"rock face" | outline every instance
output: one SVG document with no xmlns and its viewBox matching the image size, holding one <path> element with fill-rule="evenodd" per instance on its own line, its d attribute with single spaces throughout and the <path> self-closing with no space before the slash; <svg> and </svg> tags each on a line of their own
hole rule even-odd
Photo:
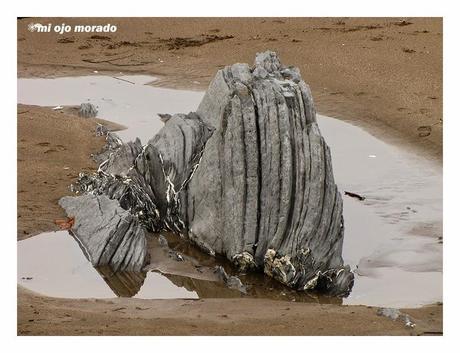
<svg viewBox="0 0 460 353">
<path fill-rule="evenodd" d="M 318 128 L 310 89 L 301 78 L 298 69 L 282 65 L 274 52 L 257 54 L 255 65 L 235 64 L 219 71 L 209 87 L 196 113 L 167 115 L 164 128 L 143 147 L 139 140 L 124 144 L 109 132 L 107 147 L 99 158 L 103 160 L 96 175 L 81 175 L 76 191 L 100 196 L 106 195 L 135 217 L 146 228 L 153 231 L 168 229 L 180 233 L 209 253 L 224 255 L 242 271 L 262 271 L 288 286 L 301 290 L 317 290 L 340 296 L 347 295 L 353 284 L 353 276 L 348 266 L 344 266 L 341 254 L 344 231 L 341 197 L 334 182 L 330 152 Z"/>
<path fill-rule="evenodd" d="M 114 271 L 140 271 L 148 262 L 147 245 L 144 231 L 135 216 L 120 207 L 117 201 L 111 200 L 107 197 L 88 194 L 76 197 L 64 197 L 60 199 L 59 203 L 66 211 L 68 215 L 75 218 L 75 223 L 72 229 L 72 233 L 77 240 L 84 253 L 95 267 L 109 266 Z"/>
<path fill-rule="evenodd" d="M 206 248 L 224 255 L 242 269 L 263 268 L 265 273 L 290 286 L 299 289 L 313 289 L 319 286 L 339 292 L 347 292 L 352 283 L 353 276 L 348 267 L 343 267 L 342 253 L 343 233 L 342 200 L 334 181 L 329 149 L 321 135 L 316 120 L 314 105 L 309 87 L 301 80 L 298 69 L 283 67 L 275 53 L 267 52 L 258 55 L 253 69 L 245 64 L 236 64 L 219 71 L 210 86 L 197 111 L 202 121 L 217 129 L 208 142 L 198 169 L 189 186 L 188 218 L 189 237 Z"/>
<path fill-rule="evenodd" d="M 123 144 L 114 134 L 108 133 L 106 147 L 96 159 L 102 162 L 96 175 L 82 175 L 73 189 L 81 193 L 92 193 L 98 195 L 106 195 L 111 199 L 118 200 L 122 208 L 128 210 L 138 218 L 149 231 L 156 231 L 167 229 L 181 233 L 186 230 L 186 208 L 188 196 L 188 185 L 199 164 L 207 140 L 212 134 L 214 129 L 203 123 L 196 113 L 176 114 L 169 119 L 162 130 L 143 147 L 139 140 Z"/>
</svg>

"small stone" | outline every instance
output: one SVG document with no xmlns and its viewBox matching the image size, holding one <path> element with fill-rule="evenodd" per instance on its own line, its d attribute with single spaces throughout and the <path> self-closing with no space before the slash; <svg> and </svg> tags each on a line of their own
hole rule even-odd
<svg viewBox="0 0 460 353">
<path fill-rule="evenodd" d="M 158 238 L 158 241 L 161 247 L 165 247 L 168 248 L 168 242 L 166 238 L 162 235 L 160 234 Z"/>
<path fill-rule="evenodd" d="M 98 112 L 97 107 L 90 103 L 82 103 L 80 106 L 78 113 L 79 116 L 81 117 L 88 118 L 92 118 L 97 116 Z"/>
</svg>

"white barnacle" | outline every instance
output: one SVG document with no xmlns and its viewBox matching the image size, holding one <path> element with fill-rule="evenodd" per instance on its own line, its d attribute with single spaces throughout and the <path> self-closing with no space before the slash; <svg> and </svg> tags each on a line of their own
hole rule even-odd
<svg viewBox="0 0 460 353">
<path fill-rule="evenodd" d="M 273 249 L 269 249 L 266 251 L 265 258 L 267 260 L 271 260 L 272 262 L 276 254 L 276 251 Z"/>
<path fill-rule="evenodd" d="M 300 249 L 300 251 L 299 252 L 303 255 L 305 256 L 309 254 L 311 251 L 309 247 L 305 248 L 304 250 L 304 248 Z"/>
<path fill-rule="evenodd" d="M 303 290 L 310 290 L 315 288 L 317 284 L 319 276 L 320 275 L 317 275 L 308 281 L 306 283 L 303 288 Z"/>
<path fill-rule="evenodd" d="M 253 255 L 249 253 L 245 250 L 244 252 L 236 254 L 232 257 L 232 260 L 234 264 L 235 264 L 243 271 L 247 270 L 255 266 Z"/>
</svg>

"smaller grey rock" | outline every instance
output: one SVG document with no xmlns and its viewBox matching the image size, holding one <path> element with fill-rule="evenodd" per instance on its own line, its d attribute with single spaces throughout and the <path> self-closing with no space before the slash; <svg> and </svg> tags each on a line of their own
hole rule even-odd
<svg viewBox="0 0 460 353">
<path fill-rule="evenodd" d="M 406 327 L 413 328 L 417 325 L 414 323 L 412 318 L 408 315 L 395 308 L 379 308 L 377 311 L 377 315 L 380 316 L 384 316 L 389 318 L 394 321 L 399 320 L 400 320 L 404 323 Z"/>
<path fill-rule="evenodd" d="M 116 200 L 110 200 L 106 195 L 98 195 L 88 194 L 83 196 L 73 197 L 67 196 L 60 199 L 59 204 L 66 212 L 69 217 L 74 217 L 75 223 L 71 230 L 71 232 L 79 244 L 88 260 L 96 267 L 109 266 L 114 272 L 121 271 L 141 271 L 148 262 L 147 243 L 144 231 L 137 218 L 122 208 Z"/>
<path fill-rule="evenodd" d="M 225 270 L 222 266 L 217 266 L 214 268 L 214 272 L 217 276 L 220 281 L 225 282 L 227 281 L 228 277 L 228 276 Z"/>
<path fill-rule="evenodd" d="M 96 129 L 95 134 L 96 132 L 96 136 L 105 136 L 107 135 L 109 131 L 106 126 L 103 125 L 98 123 Z"/>
<path fill-rule="evenodd" d="M 247 294 L 247 290 L 246 287 L 241 281 L 238 277 L 234 276 L 229 276 L 229 277 L 226 284 L 230 289 L 234 289 L 244 294 Z"/>
<path fill-rule="evenodd" d="M 175 251 L 171 250 L 169 252 L 169 256 L 173 258 L 174 260 L 179 261 L 185 261 L 184 257 L 179 253 Z"/>
<path fill-rule="evenodd" d="M 230 276 L 226 273 L 225 269 L 221 266 L 216 266 L 214 270 L 214 273 L 218 276 L 219 280 L 226 284 L 227 287 L 231 289 L 237 290 L 244 294 L 247 294 L 247 289 L 246 287 L 237 276 Z"/>
<path fill-rule="evenodd" d="M 377 315 L 380 316 L 384 316 L 389 318 L 393 320 L 394 321 L 398 319 L 401 314 L 401 313 L 398 309 L 392 308 L 379 308 L 377 311 Z"/>
<path fill-rule="evenodd" d="M 167 247 L 169 247 L 167 239 L 162 235 L 160 234 L 158 238 L 158 241 L 161 247 L 169 248 Z"/>
<path fill-rule="evenodd" d="M 96 117 L 98 113 L 97 107 L 90 103 L 82 103 L 80 106 L 78 114 L 80 117 L 89 118 Z"/>
</svg>

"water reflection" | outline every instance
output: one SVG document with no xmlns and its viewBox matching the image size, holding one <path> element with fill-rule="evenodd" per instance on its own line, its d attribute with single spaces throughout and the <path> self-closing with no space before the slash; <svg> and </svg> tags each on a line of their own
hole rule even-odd
<svg viewBox="0 0 460 353">
<path fill-rule="evenodd" d="M 341 191 L 350 191 L 366 196 L 364 202 L 344 196 L 345 239 L 343 249 L 344 260 L 356 270 L 355 286 L 350 296 L 344 300 L 344 304 L 360 304 L 411 307 L 442 300 L 442 245 L 438 240 L 442 235 L 442 170 L 437 164 L 379 140 L 358 127 L 329 117 L 318 116 L 319 126 L 331 150 L 335 179 Z M 171 248 L 183 254 L 188 260 L 181 264 L 167 256 L 169 252 L 158 247 L 155 241 L 148 241 L 152 262 L 144 275 L 116 275 L 95 270 L 85 258 L 73 239 L 66 233 L 43 234 L 18 243 L 18 282 L 28 288 L 47 295 L 66 297 L 110 297 L 114 295 L 154 298 L 182 298 L 240 296 L 219 283 L 212 272 L 215 265 L 223 265 L 229 274 L 234 270 L 220 258 L 211 258 L 188 243 L 167 234 Z M 18 79 L 18 103 L 47 106 L 79 104 L 87 100 L 99 106 L 100 116 L 129 127 L 119 133 L 126 142 L 138 136 L 145 142 L 164 125 L 155 114 L 195 111 L 204 93 L 156 88 L 145 84 L 156 79 L 149 76 L 131 76 L 126 78 L 134 84 L 102 76 L 50 79 Z M 280 284 L 264 277 L 250 274 L 240 278 L 249 286 L 249 296 L 306 301 L 336 300 L 307 294 L 299 296 Z"/>
<path fill-rule="evenodd" d="M 139 291 L 144 283 L 146 276 L 146 272 L 130 272 L 124 271 L 114 272 L 109 266 L 105 266 L 96 268 L 98 272 L 116 296 L 121 297 L 132 297 L 136 295 Z"/>
<path fill-rule="evenodd" d="M 73 237 L 66 230 L 41 234 L 18 242 L 18 283 L 27 288 L 48 296 L 79 298 L 92 297 L 98 298 L 131 297 L 149 299 L 196 298 L 229 298 L 246 297 L 307 302 L 315 302 L 340 304 L 342 299 L 317 296 L 313 293 L 299 293 L 260 273 L 238 274 L 243 283 L 247 286 L 247 294 L 228 288 L 219 278 L 213 269 L 218 265 L 224 265 L 229 274 L 236 274 L 227 261 L 204 254 L 192 244 L 171 233 L 164 233 L 170 243 L 168 248 L 159 246 L 157 234 L 149 234 L 148 239 L 150 257 L 156 259 L 147 267 L 145 272 L 113 272 L 109 266 L 94 268 L 81 250 Z M 185 261 L 178 261 L 169 255 L 171 251 L 180 251 Z"/>
</svg>

